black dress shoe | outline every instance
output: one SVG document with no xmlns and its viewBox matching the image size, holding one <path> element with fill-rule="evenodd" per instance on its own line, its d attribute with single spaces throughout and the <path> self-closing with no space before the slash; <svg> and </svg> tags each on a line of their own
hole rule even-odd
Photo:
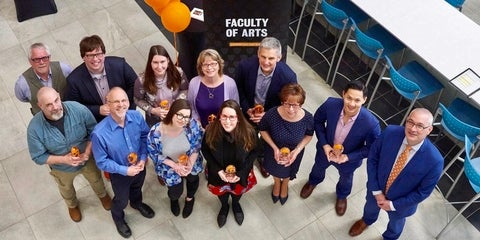
<svg viewBox="0 0 480 240">
<path fill-rule="evenodd" d="M 273 193 L 273 192 L 272 190 L 271 196 L 273 203 L 275 203 L 279 200 L 279 196 L 275 196 Z"/>
<path fill-rule="evenodd" d="M 244 214 L 242 209 L 239 203 L 238 202 L 236 203 L 232 203 L 232 209 L 234 213 L 234 217 L 236 221 L 239 225 L 242 225 L 244 218 Z"/>
<path fill-rule="evenodd" d="M 270 173 L 262 166 L 264 165 L 260 165 L 260 170 L 261 174 L 264 178 L 268 178 L 270 175 Z"/>
<path fill-rule="evenodd" d="M 178 199 L 176 200 L 170 200 L 171 204 L 171 211 L 174 216 L 178 216 L 180 213 L 180 208 Z"/>
<path fill-rule="evenodd" d="M 285 198 L 279 197 L 279 198 L 281 205 L 284 205 L 288 199 L 288 194 Z"/>
<path fill-rule="evenodd" d="M 115 223 L 117 230 L 120 235 L 125 238 L 129 238 L 132 234 L 131 230 L 127 223 L 124 220 L 123 222 Z"/>
<path fill-rule="evenodd" d="M 153 218 L 155 216 L 155 212 L 147 205 L 145 203 L 141 203 L 139 206 L 135 207 L 131 207 L 137 210 L 141 213 L 141 215 L 147 218 Z"/>
<path fill-rule="evenodd" d="M 228 205 L 226 206 L 221 208 L 221 209 L 217 217 L 217 223 L 219 227 L 220 228 L 221 228 L 225 225 L 227 218 L 229 210 L 229 206 Z"/>
<path fill-rule="evenodd" d="M 189 201 L 185 200 L 185 204 L 182 214 L 183 218 L 187 218 L 192 213 L 195 200 L 195 198 L 193 198 Z"/>
</svg>

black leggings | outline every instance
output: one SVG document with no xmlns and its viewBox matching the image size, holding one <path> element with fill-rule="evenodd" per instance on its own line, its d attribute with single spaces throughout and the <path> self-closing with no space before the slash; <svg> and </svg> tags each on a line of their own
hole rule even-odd
<svg viewBox="0 0 480 240">
<path fill-rule="evenodd" d="M 184 187 L 184 183 L 186 179 L 187 197 L 188 198 L 193 198 L 199 186 L 199 176 L 190 174 L 182 178 L 182 182 L 179 184 L 169 187 L 168 188 L 168 195 L 171 200 L 178 200 L 182 194 L 183 192 Z"/>
</svg>

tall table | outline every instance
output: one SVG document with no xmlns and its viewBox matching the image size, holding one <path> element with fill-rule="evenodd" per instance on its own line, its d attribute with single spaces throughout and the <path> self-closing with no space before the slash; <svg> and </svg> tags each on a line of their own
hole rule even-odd
<svg viewBox="0 0 480 240">
<path fill-rule="evenodd" d="M 469 68 L 475 72 L 480 74 L 480 32 L 480 26 L 443 0 L 353 0 L 351 1 L 397 38 L 441 75 L 441 80 L 447 88 L 454 88 L 452 84 L 448 82 L 464 71 Z M 468 100 L 480 108 L 480 98 L 477 102 L 470 98 Z M 461 89 L 457 90 L 463 93 Z"/>
</svg>

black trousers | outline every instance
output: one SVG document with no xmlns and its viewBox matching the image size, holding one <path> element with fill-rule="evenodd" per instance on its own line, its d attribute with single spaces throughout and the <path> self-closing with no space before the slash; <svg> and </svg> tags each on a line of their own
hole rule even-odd
<svg viewBox="0 0 480 240">
<path fill-rule="evenodd" d="M 186 182 L 187 193 L 187 197 L 189 198 L 193 198 L 199 186 L 199 176 L 190 174 L 185 177 L 182 178 L 182 182 L 179 184 L 169 187 L 168 188 L 168 197 L 172 200 L 178 200 L 182 194 L 184 190 L 184 182 Z"/>
<path fill-rule="evenodd" d="M 135 176 L 124 176 L 120 174 L 110 173 L 110 179 L 112 187 L 114 193 L 114 197 L 112 201 L 112 205 L 111 210 L 112 217 L 115 223 L 120 223 L 124 221 L 124 210 L 130 200 L 130 206 L 135 207 L 139 206 L 142 202 L 142 186 L 143 186 L 146 174 L 146 169 Z"/>
</svg>

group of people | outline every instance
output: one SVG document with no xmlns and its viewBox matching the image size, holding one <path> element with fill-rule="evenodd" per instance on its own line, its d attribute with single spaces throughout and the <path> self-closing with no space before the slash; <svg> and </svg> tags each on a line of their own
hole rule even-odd
<svg viewBox="0 0 480 240">
<path fill-rule="evenodd" d="M 391 221 L 382 237 L 393 240 L 400 236 L 407 217 L 414 213 L 418 204 L 430 195 L 440 175 L 443 165 L 443 158 L 427 137 L 432 129 L 433 114 L 422 108 L 412 110 L 404 126 L 389 126 L 381 133 L 379 122 L 363 105 L 368 97 L 367 88 L 359 81 L 348 82 L 340 98 L 329 98 L 312 114 L 304 108 L 306 92 L 297 81 L 295 72 L 282 61 L 281 43 L 275 38 L 269 36 L 261 41 L 256 56 L 240 61 L 234 78 L 223 73 L 224 61 L 215 49 L 205 49 L 199 53 L 196 64 L 197 76 L 189 79 L 181 67 L 176 66 L 164 47 L 156 44 L 150 48 L 144 73 L 137 75 L 123 57 L 107 56 L 101 37 L 94 35 L 83 38 L 80 43 L 80 54 L 84 62 L 74 69 L 63 63 L 50 61 L 50 51 L 44 43 L 31 44 L 29 54 L 30 68 L 19 77 L 15 86 L 15 93 L 18 99 L 31 104 L 34 116 L 28 127 L 28 146 L 33 161 L 38 164 L 47 164 L 67 205 L 71 219 L 77 223 L 82 217 L 72 181 L 79 174 L 83 174 L 99 198 L 104 208 L 111 211 L 113 220 L 120 235 L 127 238 L 133 234 L 125 220 L 124 210 L 128 204 L 147 218 L 155 217 L 155 211 L 143 201 L 141 189 L 145 180 L 147 163 L 150 159 L 161 185 L 166 185 L 172 215 L 188 218 L 194 209 L 195 195 L 199 187 L 199 173 L 206 172 L 208 190 L 218 197 L 221 206 L 217 218 L 218 227 L 224 227 L 230 209 L 229 197 L 235 220 L 241 226 L 245 217 L 239 199 L 257 183 L 253 168 L 256 159 L 263 177 L 273 176 L 271 195 L 273 203 L 286 204 L 289 194 L 289 181 L 297 177 L 305 148 L 315 133 L 317 138 L 315 161 L 308 179 L 300 193 L 301 198 L 309 198 L 316 186 L 324 180 L 326 169 L 332 165 L 338 169 L 340 177 L 337 184 L 335 209 L 338 216 L 343 216 L 347 208 L 347 198 L 351 191 L 354 173 L 366 157 L 368 175 L 366 203 L 363 218 L 355 223 L 350 230 L 350 235 L 356 236 L 376 221 L 380 208 L 388 212 Z M 106 191 L 100 170 L 108 172 L 114 194 L 113 201 Z M 186 185 L 183 210 L 180 209 L 180 200 Z M 144 116 L 135 110 L 137 106 L 144 111 Z"/>
</svg>

